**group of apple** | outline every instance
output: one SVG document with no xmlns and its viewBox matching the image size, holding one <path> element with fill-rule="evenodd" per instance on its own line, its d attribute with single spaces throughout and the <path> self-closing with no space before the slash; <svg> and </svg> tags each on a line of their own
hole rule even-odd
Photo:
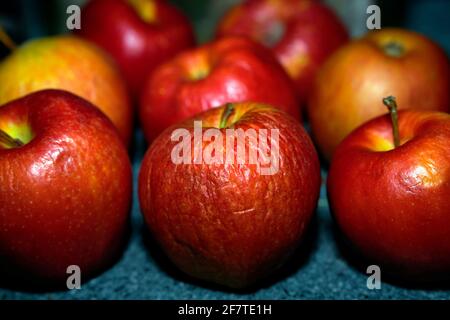
<svg viewBox="0 0 450 320">
<path fill-rule="evenodd" d="M 441 48 L 423 36 L 407 30 L 387 29 L 371 32 L 359 39 L 350 40 L 345 27 L 327 6 L 312 0 L 248 0 L 232 8 L 221 20 L 214 41 L 194 48 L 194 34 L 186 17 L 168 2 L 153 0 L 92 0 L 82 9 L 81 28 L 76 34 L 34 39 L 16 48 L 0 64 L 0 160 L 0 256 L 2 273 L 13 273 L 51 282 L 64 280 L 68 265 L 78 265 L 86 276 L 101 271 L 120 251 L 132 200 L 132 173 L 127 149 L 131 140 L 135 107 L 149 147 L 140 168 L 138 189 L 141 211 L 152 234 L 175 265 L 191 276 L 236 288 L 251 285 L 280 267 L 298 247 L 316 208 L 321 182 L 319 156 L 301 122 L 303 116 L 308 116 L 314 142 L 329 167 L 328 196 L 332 214 L 349 243 L 369 259 L 399 277 L 421 279 L 442 279 L 450 274 L 450 62 Z M 205 129 L 279 129 L 279 171 L 273 175 L 261 175 L 254 164 L 231 163 L 213 164 L 174 164 L 170 157 L 176 144 L 171 133 L 179 127 L 192 133 L 194 120 L 201 120 Z M 250 139 L 245 147 L 258 148 Z"/>
</svg>

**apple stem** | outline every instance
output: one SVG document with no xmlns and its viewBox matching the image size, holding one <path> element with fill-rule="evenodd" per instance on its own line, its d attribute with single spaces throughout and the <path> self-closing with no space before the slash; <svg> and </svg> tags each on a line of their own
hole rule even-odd
<svg viewBox="0 0 450 320">
<path fill-rule="evenodd" d="M 9 50 L 13 51 L 16 49 L 16 45 L 6 32 L 2 26 L 0 24 L 0 42 L 4 44 Z"/>
<path fill-rule="evenodd" d="M 20 147 L 24 145 L 24 143 L 20 140 L 12 137 L 8 134 L 2 130 L 0 130 L 0 143 L 12 148 Z"/>
<path fill-rule="evenodd" d="M 395 148 L 399 146 L 400 146 L 399 129 L 398 124 L 398 120 L 397 105 L 395 97 L 391 96 L 390 96 L 383 99 L 383 102 L 387 107 L 390 113 L 391 117 L 392 127 L 393 131 L 394 143 Z"/>
<path fill-rule="evenodd" d="M 227 123 L 229 118 L 234 111 L 234 104 L 232 103 L 227 103 L 224 111 L 222 114 L 219 126 L 219 129 L 221 129 L 225 127 Z"/>
</svg>

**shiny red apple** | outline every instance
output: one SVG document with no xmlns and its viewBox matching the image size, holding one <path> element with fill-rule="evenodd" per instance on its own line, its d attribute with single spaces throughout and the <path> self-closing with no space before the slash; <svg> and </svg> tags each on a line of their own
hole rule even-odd
<svg viewBox="0 0 450 320">
<path fill-rule="evenodd" d="M 182 53 L 170 61 L 157 68 L 144 86 L 141 98 L 139 111 L 140 119 L 145 135 L 148 141 L 152 140 L 167 127 L 186 119 L 200 112 L 231 102 L 250 101 L 271 104 L 289 113 L 296 118 L 300 119 L 298 100 L 292 82 L 268 49 L 244 37 L 232 37 L 222 39 Z"/>
<path fill-rule="evenodd" d="M 0 107 L 0 255 L 2 263 L 28 277 L 50 281 L 65 281 L 68 265 L 80 266 L 82 279 L 100 270 L 117 254 L 125 228 L 131 200 L 131 169 L 126 150 L 111 122 L 96 108 L 85 100 L 65 91 L 55 90 L 44 90 L 31 94 Z"/>
<path fill-rule="evenodd" d="M 167 2 L 158 0 L 91 0 L 82 10 L 80 35 L 96 43 L 110 53 L 118 63 L 133 93 L 137 96 L 144 81 L 148 75 L 159 64 L 169 59 L 182 50 L 194 45 L 195 40 L 191 26 L 186 17 L 177 9 Z"/>
<path fill-rule="evenodd" d="M 437 112 L 404 110 L 398 113 L 399 146 L 395 147 L 391 121 L 388 115 L 379 117 L 363 125 L 350 134 L 338 147 L 332 161 L 328 179 L 328 195 L 332 211 L 337 222 L 343 233 L 354 246 L 372 262 L 381 266 L 381 271 L 392 273 L 401 278 L 417 280 L 439 279 L 450 275 L 450 114 Z"/>
<path fill-rule="evenodd" d="M 173 262 L 183 271 L 192 276 L 230 287 L 244 287 L 253 284 L 279 267 L 299 244 L 314 211 L 319 194 L 320 182 L 320 168 L 317 154 L 310 139 L 299 122 L 279 109 L 256 103 L 234 103 L 207 111 L 165 130 L 153 143 L 145 155 L 139 175 L 139 199 L 142 212 L 153 235 Z M 263 152 L 267 155 L 266 161 L 259 157 Z M 247 150 L 241 155 L 238 150 Z M 226 140 L 232 136 L 236 140 Z"/>
<path fill-rule="evenodd" d="M 218 36 L 231 35 L 244 35 L 260 42 L 271 48 L 278 59 L 295 82 L 297 90 L 302 101 L 305 102 L 310 90 L 315 75 L 318 69 L 328 57 L 331 54 L 348 40 L 348 34 L 345 27 L 333 11 L 326 6 L 316 1 L 304 0 L 248 0 L 232 8 L 225 16 L 219 25 L 217 32 Z"/>
<path fill-rule="evenodd" d="M 386 28 L 379 31 L 371 32 L 362 38 L 354 41 L 341 48 L 330 57 L 319 72 L 308 103 L 308 113 L 314 140 L 322 154 L 329 160 L 338 144 L 352 131 L 367 121 L 385 113 L 386 109 L 380 101 L 380 97 L 391 95 L 395 95 L 400 102 L 400 108 L 409 108 L 450 112 L 450 64 L 445 52 L 436 44 L 420 34 L 407 30 Z"/>
</svg>

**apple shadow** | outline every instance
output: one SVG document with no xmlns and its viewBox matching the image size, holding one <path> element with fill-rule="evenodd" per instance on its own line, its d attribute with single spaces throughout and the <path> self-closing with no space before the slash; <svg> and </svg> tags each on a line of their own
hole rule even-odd
<svg viewBox="0 0 450 320">
<path fill-rule="evenodd" d="M 35 294 L 39 294 L 63 292 L 68 290 L 65 281 L 59 282 L 46 279 L 40 279 L 29 275 L 26 271 L 22 270 L 0 258 L 0 288 L 12 291 Z M 104 265 L 94 272 L 86 277 L 82 277 L 82 285 L 99 276 L 111 268 L 122 258 L 131 238 L 131 219 L 128 219 L 124 233 L 115 253 Z"/>
<path fill-rule="evenodd" d="M 315 214 L 305 234 L 299 247 L 293 253 L 283 265 L 276 270 L 272 274 L 253 285 L 242 289 L 235 289 L 191 277 L 178 269 L 162 250 L 145 225 L 142 226 L 142 239 L 148 255 L 162 272 L 178 281 L 210 290 L 243 295 L 254 293 L 262 289 L 267 288 L 287 278 L 297 272 L 308 262 L 312 252 L 317 248 L 318 232 L 318 215 Z"/>
<path fill-rule="evenodd" d="M 338 249 L 338 252 L 341 256 L 355 272 L 359 272 L 365 276 L 369 276 L 366 272 L 368 266 L 377 264 L 376 262 L 372 261 L 363 255 L 355 248 L 341 231 L 335 221 L 333 221 L 332 231 L 334 239 Z M 426 281 L 415 279 L 409 279 L 400 277 L 394 273 L 384 272 L 382 275 L 382 282 L 404 289 L 413 290 L 440 291 L 446 291 L 450 290 L 450 279 L 446 280 L 440 280 Z M 384 266 L 380 266 L 382 271 Z"/>
</svg>

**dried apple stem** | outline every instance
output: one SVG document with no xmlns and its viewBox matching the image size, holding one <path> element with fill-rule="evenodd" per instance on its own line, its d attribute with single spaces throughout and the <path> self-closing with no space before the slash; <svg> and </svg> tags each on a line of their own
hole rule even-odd
<svg viewBox="0 0 450 320">
<path fill-rule="evenodd" d="M 225 108 L 224 112 L 222 114 L 219 126 L 219 129 L 221 129 L 225 127 L 227 123 L 229 118 L 234 111 L 234 104 L 230 103 L 228 103 Z"/>
<path fill-rule="evenodd" d="M 21 140 L 17 139 L 15 139 L 8 134 L 2 130 L 0 130 L 0 143 L 12 148 L 19 147 L 23 146 L 24 144 Z"/>
<path fill-rule="evenodd" d="M 4 44 L 8 49 L 12 51 L 16 49 L 16 45 L 6 32 L 2 26 L 0 24 L 0 42 Z"/>
<path fill-rule="evenodd" d="M 392 127 L 393 131 L 394 143 L 395 148 L 399 146 L 400 146 L 399 130 L 398 123 L 397 105 L 395 97 L 391 96 L 390 96 L 383 99 L 383 102 L 387 107 L 390 113 L 391 117 Z"/>
</svg>

